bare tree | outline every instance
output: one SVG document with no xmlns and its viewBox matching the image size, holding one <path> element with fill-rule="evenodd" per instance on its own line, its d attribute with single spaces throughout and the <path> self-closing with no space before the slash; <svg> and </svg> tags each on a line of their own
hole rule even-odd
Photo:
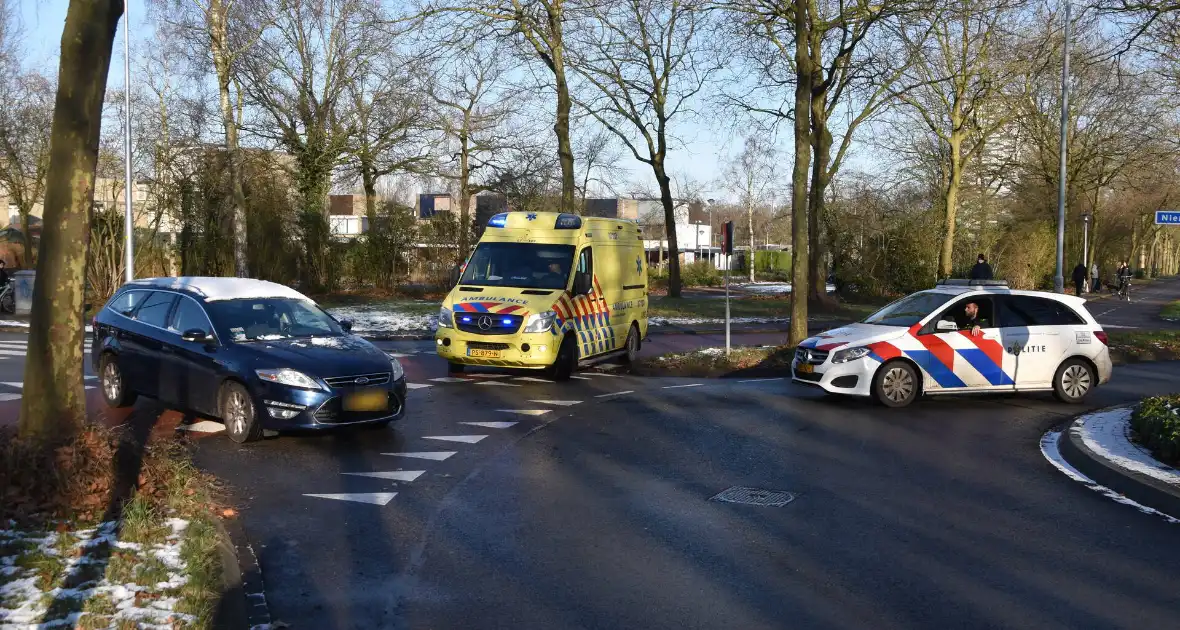
<svg viewBox="0 0 1180 630">
<path fill-rule="evenodd" d="M 328 249 L 327 202 L 335 171 L 341 164 L 355 134 L 348 108 L 348 87 L 355 84 L 375 51 L 377 32 L 369 3 L 364 0 L 291 0 L 241 62 L 243 73 L 242 89 L 256 108 L 257 116 L 247 127 L 255 135 L 280 146 L 293 158 L 295 183 L 300 203 L 300 227 L 305 249 L 303 276 L 313 289 L 323 289 L 328 281 Z"/>
<path fill-rule="evenodd" d="M 746 138 L 742 152 L 729 164 L 724 175 L 725 184 L 729 190 L 737 194 L 739 203 L 746 212 L 750 237 L 749 282 L 755 282 L 754 258 L 755 254 L 755 209 L 770 202 L 777 182 L 775 149 L 759 135 L 751 135 Z"/>
<path fill-rule="evenodd" d="M 611 192 L 626 176 L 625 170 L 620 164 L 624 157 L 623 149 L 618 145 L 618 139 L 608 130 L 597 126 L 578 135 L 575 140 L 575 153 L 581 166 L 579 191 L 581 202 L 580 208 L 584 209 L 586 200 L 589 196 L 591 187 L 596 186 Z"/>
<path fill-rule="evenodd" d="M 121 0 L 90 1 L 72 0 L 68 9 L 62 39 L 56 102 L 52 124 L 51 146 L 37 281 L 34 290 L 19 432 L 24 437 L 48 442 L 71 435 L 86 419 L 83 373 L 85 245 L 91 208 L 103 102 L 117 24 L 123 9 Z"/>
<path fill-rule="evenodd" d="M 241 57 L 248 53 L 261 36 L 271 19 L 265 9 L 268 0 L 153 0 L 159 3 L 166 33 L 175 33 L 192 43 L 195 48 L 208 55 L 207 60 L 211 62 L 217 87 L 219 108 L 227 152 L 230 180 L 234 242 L 234 260 L 235 274 L 241 278 L 249 275 L 247 252 L 248 243 L 242 159 L 239 138 L 239 121 L 235 115 L 236 99 L 230 88 L 235 82 Z M 284 11 L 284 0 L 280 0 L 273 14 L 278 15 Z"/>
<path fill-rule="evenodd" d="M 50 156 L 50 130 L 53 114 L 54 87 L 49 79 L 37 73 L 31 72 L 9 77 L 0 77 L 0 83 L 4 88 L 9 105 L 0 109 L 0 185 L 7 191 L 10 201 L 16 205 L 20 216 L 20 230 L 25 242 L 25 256 L 30 267 L 36 258 L 29 225 L 29 216 L 35 205 L 42 200 Z"/>
<path fill-rule="evenodd" d="M 694 0 L 626 0 L 592 7 L 593 18 L 579 34 L 578 52 L 571 65 L 589 86 L 585 94 L 578 98 L 578 104 L 623 142 L 637 160 L 650 166 L 657 182 L 664 211 L 670 253 L 669 278 L 669 296 L 679 298 L 681 287 L 672 190 L 666 161 L 674 123 L 689 115 L 695 99 L 719 66 L 708 47 L 704 31 L 712 24 L 703 4 Z"/>
<path fill-rule="evenodd" d="M 539 59 L 552 76 L 556 99 L 556 114 L 553 130 L 557 138 L 562 187 L 560 208 L 562 212 L 575 212 L 576 180 L 570 126 L 572 103 L 567 71 L 568 67 L 566 39 L 568 26 L 575 21 L 574 10 L 579 4 L 572 0 L 430 0 L 423 5 L 418 15 L 429 17 L 440 16 L 458 17 L 459 24 L 448 24 L 442 28 L 458 33 L 463 42 L 451 42 L 462 47 L 490 32 L 504 38 L 511 38 L 520 42 L 529 53 Z"/>
</svg>

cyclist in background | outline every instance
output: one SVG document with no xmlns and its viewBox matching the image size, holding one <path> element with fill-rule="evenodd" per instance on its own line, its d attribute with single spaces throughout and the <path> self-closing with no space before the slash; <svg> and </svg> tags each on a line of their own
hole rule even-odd
<svg viewBox="0 0 1180 630">
<path fill-rule="evenodd" d="M 1132 277 L 1132 272 L 1129 266 L 1126 262 L 1122 262 L 1117 272 L 1118 286 L 1118 295 L 1129 300 L 1129 289 Z"/>
</svg>

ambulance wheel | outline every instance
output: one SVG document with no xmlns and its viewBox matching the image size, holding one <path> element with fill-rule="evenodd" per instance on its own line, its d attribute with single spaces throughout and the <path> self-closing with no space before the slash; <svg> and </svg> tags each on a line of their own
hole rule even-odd
<svg viewBox="0 0 1180 630">
<path fill-rule="evenodd" d="M 448 372 L 452 374 L 464 373 L 465 365 L 453 362 L 448 362 Z"/>
<path fill-rule="evenodd" d="M 641 345 L 639 330 L 637 324 L 633 323 L 629 330 L 628 335 L 625 341 L 625 353 L 623 356 L 623 362 L 628 365 L 633 364 L 637 361 Z"/>
<path fill-rule="evenodd" d="M 902 361 L 892 361 L 882 366 L 874 376 L 872 384 L 872 395 L 879 402 L 887 407 L 898 408 L 907 406 L 917 398 L 919 391 L 919 381 L 913 368 L 908 364 Z"/>
<path fill-rule="evenodd" d="M 549 376 L 552 380 L 560 382 L 569 381 L 576 367 L 578 361 L 576 344 L 573 336 L 566 336 L 563 340 L 559 348 L 558 354 L 554 362 L 548 369 Z"/>
<path fill-rule="evenodd" d="M 1080 403 L 1093 389 L 1097 381 L 1094 371 L 1087 362 L 1076 358 L 1064 361 L 1055 374 L 1053 383 L 1055 396 L 1059 401 L 1071 404 Z"/>
</svg>

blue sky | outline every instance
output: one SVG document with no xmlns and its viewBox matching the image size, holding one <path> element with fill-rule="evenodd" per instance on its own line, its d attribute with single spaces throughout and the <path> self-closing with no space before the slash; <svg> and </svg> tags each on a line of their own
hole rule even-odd
<svg viewBox="0 0 1180 630">
<path fill-rule="evenodd" d="M 670 174 L 685 173 L 706 187 L 702 196 L 720 199 L 730 197 L 715 183 L 720 176 L 729 153 L 739 151 L 743 142 L 741 137 L 731 138 L 729 132 L 711 128 L 710 124 L 689 122 L 678 126 L 676 135 L 685 144 L 670 151 L 668 162 Z M 28 53 L 25 58 L 26 66 L 52 72 L 56 71 L 62 31 L 69 0 L 22 0 L 19 4 L 25 32 L 24 48 Z M 145 0 L 128 0 L 131 20 L 131 34 L 132 59 L 136 58 L 136 50 L 150 44 L 151 25 L 147 19 Z M 637 162 L 626 152 L 623 166 L 631 171 L 632 187 L 656 191 L 655 183 L 648 166 Z M 108 83 L 109 89 L 123 86 L 123 35 L 121 22 Z M 789 153 L 780 152 L 780 173 L 784 180 L 789 176 Z"/>
</svg>

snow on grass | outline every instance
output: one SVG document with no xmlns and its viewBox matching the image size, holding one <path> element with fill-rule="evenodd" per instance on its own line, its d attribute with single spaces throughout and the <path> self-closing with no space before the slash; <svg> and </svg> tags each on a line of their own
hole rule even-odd
<svg viewBox="0 0 1180 630">
<path fill-rule="evenodd" d="M 672 317 L 650 316 L 648 322 L 650 326 L 679 326 L 713 324 L 724 324 L 725 318 L 689 317 Z M 790 318 L 782 317 L 731 317 L 730 322 L 734 324 L 761 324 L 790 322 Z"/>
<path fill-rule="evenodd" d="M 179 591 L 187 582 L 188 570 L 181 553 L 188 521 L 173 518 L 165 521 L 168 532 L 162 542 L 154 544 L 136 543 L 118 540 L 115 522 L 106 522 L 95 528 L 58 532 L 28 532 L 11 529 L 0 530 L 0 619 L 0 627 L 72 628 L 81 624 L 87 627 L 126 627 L 173 629 L 177 624 L 192 625 L 196 617 L 178 611 Z M 45 619 L 52 606 L 57 618 Z M 73 584 L 65 587 L 67 578 Z"/>
<path fill-rule="evenodd" d="M 437 316 L 438 306 L 433 302 L 433 313 L 422 313 L 423 307 L 415 305 L 411 308 L 402 308 L 395 305 L 360 306 L 337 307 L 327 309 L 330 314 L 339 321 L 347 320 L 352 322 L 352 332 L 358 334 L 416 332 L 433 332 L 437 327 Z"/>
<path fill-rule="evenodd" d="M 736 288 L 745 292 L 761 295 L 769 295 L 790 294 L 792 291 L 792 284 L 781 282 L 756 282 L 736 285 Z M 827 293 L 832 293 L 836 291 L 835 285 L 827 283 L 826 288 Z"/>
</svg>

